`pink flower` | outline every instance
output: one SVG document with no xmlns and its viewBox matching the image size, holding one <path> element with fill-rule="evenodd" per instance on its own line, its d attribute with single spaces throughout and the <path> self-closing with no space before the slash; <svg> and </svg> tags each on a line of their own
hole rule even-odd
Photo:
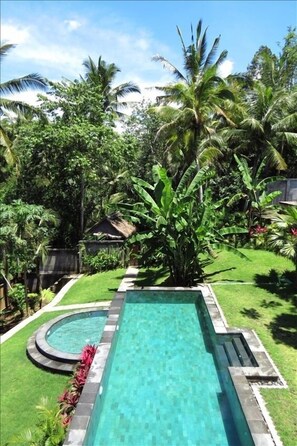
<svg viewBox="0 0 297 446">
<path fill-rule="evenodd" d="M 292 235 L 296 237 L 297 235 L 297 228 L 291 228 L 291 231 Z"/>
<path fill-rule="evenodd" d="M 250 236 L 266 233 L 268 229 L 267 227 L 258 225 L 254 227 L 251 227 L 249 233 Z"/>
</svg>

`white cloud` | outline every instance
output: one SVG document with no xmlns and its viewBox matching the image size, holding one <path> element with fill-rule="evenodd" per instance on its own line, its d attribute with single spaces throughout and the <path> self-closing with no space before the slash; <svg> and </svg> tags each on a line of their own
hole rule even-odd
<svg viewBox="0 0 297 446">
<path fill-rule="evenodd" d="M 13 99 L 17 101 L 20 101 L 28 104 L 32 106 L 37 106 L 38 104 L 38 94 L 42 93 L 41 92 L 33 91 L 23 91 L 25 92 L 16 93 L 13 95 Z M 11 96 L 6 96 L 9 98 L 11 98 Z"/>
<path fill-rule="evenodd" d="M 64 20 L 64 22 L 66 26 L 69 31 L 73 31 L 79 29 L 82 25 L 81 23 L 76 20 Z"/>
<path fill-rule="evenodd" d="M 29 28 L 11 24 L 3 24 L 1 27 L 1 41 L 14 44 L 22 44 L 28 42 L 30 38 L 30 33 Z"/>
<path fill-rule="evenodd" d="M 157 41 L 153 35 L 143 28 L 134 28 L 130 25 L 121 21 L 116 23 L 92 22 L 85 17 L 73 18 L 63 17 L 48 17 L 46 21 L 43 16 L 38 16 L 28 27 L 26 22 L 22 23 L 19 21 L 4 23 L 2 36 L 21 44 L 13 50 L 13 57 L 8 57 L 3 66 L 3 71 L 8 79 L 21 76 L 29 72 L 37 72 L 50 79 L 60 79 L 64 77 L 70 79 L 77 78 L 85 73 L 82 63 L 89 55 L 96 63 L 100 55 L 108 63 L 115 63 L 122 71 L 116 75 L 115 85 L 130 81 L 143 85 L 144 97 L 150 97 L 154 94 L 145 89 L 149 86 L 163 83 L 159 82 L 165 77 L 170 78 L 170 74 L 164 70 L 161 65 L 150 60 L 157 51 L 170 59 L 173 55 L 168 47 Z"/>
<path fill-rule="evenodd" d="M 230 60 L 226 60 L 219 66 L 218 73 L 222 78 L 225 78 L 232 73 L 234 65 L 234 62 Z"/>
</svg>

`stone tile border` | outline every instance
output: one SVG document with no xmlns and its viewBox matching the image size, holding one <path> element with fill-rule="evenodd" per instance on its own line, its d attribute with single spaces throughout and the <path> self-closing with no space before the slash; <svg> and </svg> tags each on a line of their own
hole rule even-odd
<svg viewBox="0 0 297 446">
<path fill-rule="evenodd" d="M 257 362 L 258 367 L 227 367 L 240 404 L 248 425 L 255 446 L 282 446 L 281 442 L 274 427 L 267 411 L 253 390 L 253 382 L 260 384 L 264 382 L 278 382 L 278 386 L 286 384 L 253 330 L 229 328 L 213 291 L 210 285 L 202 285 L 197 287 L 189 288 L 145 287 L 133 289 L 140 291 L 145 290 L 176 291 L 197 291 L 201 293 L 206 304 L 215 333 L 220 334 L 241 334 L 247 342 Z M 63 446 L 83 446 L 93 409 L 95 405 L 97 394 L 99 399 L 102 391 L 101 381 L 111 347 L 114 334 L 116 330 L 125 296 L 124 290 L 132 287 L 132 280 L 136 278 L 137 269 L 126 271 L 131 280 L 127 281 L 128 287 L 126 287 L 124 281 L 111 303 L 105 328 L 85 385 Z"/>
<path fill-rule="evenodd" d="M 45 308 L 45 311 L 52 312 L 56 311 L 79 310 L 81 309 L 82 311 L 85 309 L 98 309 L 96 310 L 104 309 L 108 309 L 111 303 L 111 301 L 99 301 L 101 302 L 96 302 L 84 304 L 80 304 L 60 305 L 49 308 Z"/>
</svg>

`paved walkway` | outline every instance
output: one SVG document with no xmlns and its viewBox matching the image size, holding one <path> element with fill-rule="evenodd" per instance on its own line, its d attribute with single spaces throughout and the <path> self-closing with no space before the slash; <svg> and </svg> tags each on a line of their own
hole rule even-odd
<svg viewBox="0 0 297 446">
<path fill-rule="evenodd" d="M 72 279 L 60 290 L 52 301 L 41 309 L 39 310 L 31 316 L 27 318 L 22 321 L 17 325 L 7 332 L 0 337 L 0 344 L 1 344 L 10 338 L 16 333 L 38 317 L 47 312 L 55 311 L 68 310 L 70 311 L 75 309 L 86 308 L 94 307 L 105 308 L 109 307 L 111 301 L 105 301 L 93 303 L 84 304 L 66 305 L 57 305 L 63 298 L 66 293 L 74 284 L 77 280 L 83 276 L 81 273 Z M 128 268 L 118 290 L 120 292 L 125 292 L 129 288 L 133 287 L 135 278 L 138 272 L 138 269 L 134 267 L 128 267 Z"/>
</svg>

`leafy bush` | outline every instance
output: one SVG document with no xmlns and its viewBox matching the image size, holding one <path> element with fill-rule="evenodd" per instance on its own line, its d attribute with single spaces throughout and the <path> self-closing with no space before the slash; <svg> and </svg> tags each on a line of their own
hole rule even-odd
<svg viewBox="0 0 297 446">
<path fill-rule="evenodd" d="M 28 300 L 29 308 L 34 311 L 35 311 L 36 306 L 40 301 L 40 297 L 38 293 L 28 293 Z"/>
<path fill-rule="evenodd" d="M 27 430 L 24 434 L 17 436 L 12 440 L 12 444 L 16 444 L 18 446 L 62 446 L 66 435 L 66 429 L 62 422 L 60 411 L 53 408 L 49 408 L 49 406 L 47 398 L 42 398 L 40 404 L 36 408 L 39 412 L 39 416 L 37 424 L 31 431 L 31 429 Z"/>
<path fill-rule="evenodd" d="M 26 302 L 25 301 L 25 289 L 24 285 L 17 283 L 19 284 L 16 284 L 10 289 L 8 293 L 10 300 L 12 307 L 20 312 L 22 318 L 24 315 L 24 310 Z"/>
<path fill-rule="evenodd" d="M 41 296 L 41 301 L 46 304 L 52 301 L 55 296 L 55 293 L 49 289 L 42 289 L 40 294 Z"/>
<path fill-rule="evenodd" d="M 121 266 L 120 254 L 118 253 L 111 254 L 103 250 L 94 255 L 88 255 L 84 257 L 84 263 L 90 273 L 94 274 L 98 272 L 116 269 Z"/>
</svg>

